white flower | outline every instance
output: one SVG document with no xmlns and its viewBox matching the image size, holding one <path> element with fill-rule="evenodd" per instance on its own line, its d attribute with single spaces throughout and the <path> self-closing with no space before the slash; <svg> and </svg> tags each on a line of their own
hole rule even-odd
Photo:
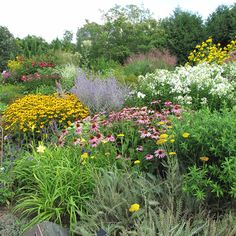
<svg viewBox="0 0 236 236">
<path fill-rule="evenodd" d="M 145 98 L 146 95 L 140 92 L 138 92 L 137 95 L 138 98 Z"/>
</svg>

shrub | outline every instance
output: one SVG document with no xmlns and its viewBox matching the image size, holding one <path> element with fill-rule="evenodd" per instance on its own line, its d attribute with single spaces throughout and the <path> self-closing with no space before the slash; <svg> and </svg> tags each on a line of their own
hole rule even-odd
<svg viewBox="0 0 236 236">
<path fill-rule="evenodd" d="M 133 104 L 138 104 L 140 107 L 151 102 L 151 101 L 161 99 L 163 102 L 168 100 L 194 109 L 198 109 L 207 106 L 212 110 L 216 109 L 218 110 L 225 106 L 232 107 L 236 104 L 235 95 L 234 91 L 236 87 L 234 69 L 236 67 L 236 63 L 233 62 L 225 65 L 210 65 L 206 63 L 203 63 L 196 66 L 177 67 L 174 71 L 160 70 L 156 70 L 156 72 L 145 76 L 140 76 L 136 88 L 133 92 L 133 96 L 128 100 Z"/>
<path fill-rule="evenodd" d="M 200 110 L 200 111 L 184 114 L 183 119 L 177 120 L 174 122 L 175 138 L 175 149 L 178 156 L 181 169 L 188 172 L 185 178 L 185 190 L 200 200 L 207 199 L 212 205 L 217 199 L 222 200 L 222 203 L 227 203 L 231 200 L 236 198 L 235 185 L 236 181 L 235 177 L 236 165 L 236 152 L 235 148 L 236 144 L 236 122 L 235 118 L 236 114 L 235 110 L 230 111 L 224 110 L 221 112 L 216 112 L 212 113 L 208 110 Z M 189 136 L 183 137 L 183 133 L 189 133 Z"/>
<path fill-rule="evenodd" d="M 99 112 L 115 110 L 120 109 L 124 103 L 125 99 L 128 94 L 128 87 L 122 86 L 117 82 L 115 78 L 102 79 L 98 78 L 92 78 L 94 77 L 87 78 L 86 75 L 80 72 L 75 82 L 75 85 L 71 91 L 87 106 L 91 112 Z"/>
<path fill-rule="evenodd" d="M 85 118 L 88 114 L 88 109 L 81 104 L 77 98 L 73 95 L 65 95 L 65 97 L 58 97 L 55 95 L 27 95 L 17 100 L 6 109 L 3 116 L 3 120 L 5 124 L 5 129 L 9 131 L 17 132 L 32 133 L 39 133 L 46 130 L 51 124 L 56 124 L 60 127 L 67 127 L 70 123 L 76 119 L 81 119 Z"/>
<path fill-rule="evenodd" d="M 55 68 L 55 72 L 60 75 L 61 79 L 61 84 L 63 89 L 67 91 L 68 91 L 74 86 L 75 80 L 77 76 L 79 71 L 77 67 L 72 64 L 68 64 L 66 65 L 61 67 L 57 67 Z"/>
<path fill-rule="evenodd" d="M 212 38 L 208 38 L 205 42 L 202 42 L 202 44 L 196 46 L 194 50 L 189 54 L 188 59 L 189 60 L 188 64 L 192 64 L 193 65 L 198 64 L 204 62 L 221 64 L 229 59 L 232 53 L 232 52 L 236 51 L 236 38 L 230 42 L 227 46 L 223 47 L 222 47 L 220 43 L 214 44 Z"/>
</svg>

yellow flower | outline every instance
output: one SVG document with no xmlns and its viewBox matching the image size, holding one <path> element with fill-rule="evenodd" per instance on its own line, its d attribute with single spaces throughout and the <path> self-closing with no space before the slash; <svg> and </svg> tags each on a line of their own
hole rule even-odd
<svg viewBox="0 0 236 236">
<path fill-rule="evenodd" d="M 102 140 L 103 145 L 104 144 L 108 143 L 108 141 L 106 140 Z"/>
<path fill-rule="evenodd" d="M 190 134 L 186 132 L 185 131 L 182 135 L 183 138 L 189 138 Z"/>
<path fill-rule="evenodd" d="M 170 143 L 174 143 L 175 141 L 175 139 L 170 139 Z"/>
<path fill-rule="evenodd" d="M 128 211 L 132 213 L 138 211 L 140 209 L 140 205 L 136 203 L 134 204 L 132 204 L 129 209 L 130 210 Z"/>
<path fill-rule="evenodd" d="M 87 152 L 86 152 L 82 154 L 81 157 L 83 160 L 87 159 L 89 155 L 88 154 Z"/>
<path fill-rule="evenodd" d="M 169 152 L 169 155 L 176 155 L 176 152 Z"/>
<path fill-rule="evenodd" d="M 164 139 L 168 138 L 168 134 L 161 134 L 159 138 L 162 139 Z"/>
<path fill-rule="evenodd" d="M 156 141 L 156 144 L 159 145 L 163 144 L 168 141 L 165 139 L 160 139 Z"/>
<path fill-rule="evenodd" d="M 162 121 L 159 122 L 160 125 L 164 125 L 166 123 Z"/>
<path fill-rule="evenodd" d="M 204 162 L 207 162 L 209 159 L 209 157 L 203 156 L 204 157 L 200 157 L 199 159 Z"/>
<path fill-rule="evenodd" d="M 124 134 L 122 133 L 118 134 L 117 133 L 117 137 L 124 137 Z"/>
<path fill-rule="evenodd" d="M 136 160 L 135 159 L 134 164 L 140 164 L 140 160 Z"/>
<path fill-rule="evenodd" d="M 44 153 L 46 148 L 44 145 L 40 144 L 37 148 L 37 152 L 40 153 Z"/>
</svg>

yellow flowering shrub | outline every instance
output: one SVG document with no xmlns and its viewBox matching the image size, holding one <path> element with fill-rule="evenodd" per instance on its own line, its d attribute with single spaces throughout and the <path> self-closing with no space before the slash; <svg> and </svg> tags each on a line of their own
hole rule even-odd
<svg viewBox="0 0 236 236">
<path fill-rule="evenodd" d="M 20 69 L 21 67 L 23 58 L 22 58 L 18 56 L 17 56 L 15 60 L 9 60 L 7 66 L 11 72 L 14 72 Z"/>
<path fill-rule="evenodd" d="M 195 65 L 203 62 L 212 63 L 214 62 L 218 64 L 221 64 L 228 59 L 229 59 L 232 52 L 236 51 L 236 36 L 235 39 L 230 42 L 229 44 L 224 47 L 222 47 L 220 43 L 216 44 L 214 44 L 212 38 L 208 38 L 206 41 L 201 43 L 201 44 L 196 46 L 194 50 L 189 54 L 188 58 L 189 62 L 187 64 Z"/>
<path fill-rule="evenodd" d="M 12 104 L 8 106 L 3 115 L 3 118 L 5 130 L 7 130 L 15 132 L 20 131 L 25 133 L 36 132 L 40 133 L 40 130 L 46 128 L 51 124 L 56 123 L 60 127 L 68 127 L 71 123 L 77 119 L 82 119 L 88 116 L 88 108 L 82 105 L 81 103 L 75 95 L 69 94 L 65 95 L 65 97 L 59 97 L 55 94 L 56 95 L 44 95 L 38 94 L 36 95 L 27 95 L 17 100 Z"/>
</svg>

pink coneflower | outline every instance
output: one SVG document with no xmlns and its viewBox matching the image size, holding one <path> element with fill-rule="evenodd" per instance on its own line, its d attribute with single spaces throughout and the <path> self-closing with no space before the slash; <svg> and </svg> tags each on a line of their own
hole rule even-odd
<svg viewBox="0 0 236 236">
<path fill-rule="evenodd" d="M 109 134 L 106 139 L 110 142 L 114 142 L 115 141 L 115 137 L 113 135 Z"/>
<path fill-rule="evenodd" d="M 80 139 L 78 138 L 76 139 L 74 139 L 73 144 L 74 145 L 80 144 Z"/>
<path fill-rule="evenodd" d="M 155 156 L 159 158 L 163 158 L 166 157 L 166 153 L 165 150 L 161 149 L 159 149 L 154 152 Z"/>
<path fill-rule="evenodd" d="M 180 114 L 181 112 L 180 105 L 174 105 L 172 109 L 172 112 L 176 114 Z"/>
<path fill-rule="evenodd" d="M 154 158 L 155 157 L 151 154 L 147 154 L 145 157 L 146 160 L 150 160 Z"/>
<path fill-rule="evenodd" d="M 59 140 L 58 142 L 58 146 L 63 147 L 65 143 L 65 141 L 63 140 Z"/>
<path fill-rule="evenodd" d="M 136 151 L 142 152 L 143 150 L 143 146 L 139 145 L 138 147 L 137 145 Z"/>
<path fill-rule="evenodd" d="M 76 127 L 75 133 L 78 134 L 82 134 L 82 127 L 80 126 L 78 127 Z"/>
<path fill-rule="evenodd" d="M 91 136 L 89 140 L 89 144 L 93 147 L 96 147 L 98 145 L 99 141 L 97 137 L 93 136 Z"/>
<path fill-rule="evenodd" d="M 169 107 L 173 104 L 172 103 L 171 101 L 167 101 L 163 104 L 167 107 Z"/>
<path fill-rule="evenodd" d="M 68 134 L 68 130 L 62 130 L 62 136 L 64 136 Z"/>
<path fill-rule="evenodd" d="M 144 130 L 141 130 L 139 131 L 140 135 L 141 138 L 150 137 L 151 135 L 151 133 L 143 129 Z"/>
<path fill-rule="evenodd" d="M 93 132 L 97 132 L 99 128 L 99 127 L 97 123 L 92 123 L 91 128 L 90 126 L 90 131 Z"/>
</svg>

